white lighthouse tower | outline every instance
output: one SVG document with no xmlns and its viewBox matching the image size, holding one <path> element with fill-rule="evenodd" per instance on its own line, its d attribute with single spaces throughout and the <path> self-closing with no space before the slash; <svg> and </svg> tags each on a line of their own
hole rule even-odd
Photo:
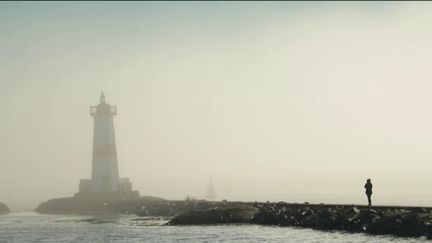
<svg viewBox="0 0 432 243">
<path fill-rule="evenodd" d="M 92 170 L 91 179 L 82 179 L 80 182 L 79 192 L 75 196 L 113 198 L 135 198 L 139 197 L 138 191 L 132 191 L 132 185 L 127 178 L 119 178 L 119 173 L 115 138 L 113 118 L 117 112 L 116 106 L 112 106 L 106 102 L 103 91 L 100 97 L 100 102 L 98 105 L 90 107 L 90 114 L 94 119 L 93 147 L 92 160 Z"/>
<path fill-rule="evenodd" d="M 214 200 L 216 197 L 216 195 L 214 187 L 212 183 L 212 181 L 210 178 L 207 190 L 207 199 L 210 200 Z"/>
<path fill-rule="evenodd" d="M 92 166 L 92 174 L 91 179 L 93 183 L 94 190 L 102 192 L 114 192 L 119 191 L 119 177 L 117 156 L 115 139 L 113 118 L 116 114 L 116 106 L 112 106 L 106 103 L 103 91 L 100 97 L 100 103 L 96 106 L 90 106 L 90 114 L 94 119 L 93 149 Z"/>
</svg>

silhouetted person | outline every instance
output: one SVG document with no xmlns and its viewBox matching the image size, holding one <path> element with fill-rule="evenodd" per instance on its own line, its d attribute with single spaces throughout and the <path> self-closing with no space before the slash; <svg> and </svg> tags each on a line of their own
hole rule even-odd
<svg viewBox="0 0 432 243">
<path fill-rule="evenodd" d="M 371 201 L 372 190 L 372 186 L 371 179 L 367 179 L 367 181 L 364 187 L 366 189 L 366 193 L 368 200 L 368 205 L 371 206 L 372 206 Z"/>
</svg>

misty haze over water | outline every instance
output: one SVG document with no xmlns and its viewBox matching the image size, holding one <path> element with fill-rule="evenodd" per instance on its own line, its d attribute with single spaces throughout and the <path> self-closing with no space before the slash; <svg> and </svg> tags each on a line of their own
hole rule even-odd
<svg viewBox="0 0 432 243">
<path fill-rule="evenodd" d="M 370 177 L 374 183 L 374 204 L 432 206 L 431 181 L 432 163 L 432 113 L 430 58 L 432 54 L 431 4 L 420 2 L 363 3 L 239 2 L 161 2 L 103 2 L 0 2 L 0 106 L 3 115 L 0 124 L 0 201 L 7 203 L 13 211 L 32 210 L 41 202 L 51 198 L 71 196 L 78 191 L 79 179 L 91 177 L 93 126 L 88 107 L 97 103 L 101 90 L 105 91 L 109 103 L 117 105 L 118 113 L 114 119 L 120 175 L 130 178 L 142 195 L 158 196 L 168 199 L 205 198 L 209 179 L 213 183 L 217 200 L 266 201 L 365 204 L 364 181 Z"/>
</svg>

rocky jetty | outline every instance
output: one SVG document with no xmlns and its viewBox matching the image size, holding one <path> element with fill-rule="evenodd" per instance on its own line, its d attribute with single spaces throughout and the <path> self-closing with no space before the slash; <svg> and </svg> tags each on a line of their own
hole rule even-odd
<svg viewBox="0 0 432 243">
<path fill-rule="evenodd" d="M 41 213 L 80 214 L 94 214 L 98 213 L 109 214 L 134 214 L 140 216 L 174 217 L 167 225 L 199 225 L 240 223 L 300 227 L 322 230 L 339 230 L 349 232 L 361 232 L 369 234 L 387 234 L 406 237 L 425 237 L 432 240 L 432 208 L 420 207 L 406 207 L 376 206 L 372 207 L 353 205 L 300 204 L 280 202 L 278 203 L 210 201 L 200 200 L 183 200 L 175 201 L 152 197 L 142 197 L 138 199 L 111 201 L 97 200 L 85 201 L 74 198 L 64 198 L 50 200 L 41 204 L 36 210 Z"/>
<path fill-rule="evenodd" d="M 253 207 L 237 207 L 235 208 L 213 208 L 208 210 L 202 211 L 191 211 L 181 214 L 169 221 L 168 225 L 192 225 L 215 224 L 221 224 L 244 223 L 249 223 L 254 216 L 258 212 L 257 208 Z"/>
<path fill-rule="evenodd" d="M 352 232 L 363 232 L 371 234 L 389 234 L 398 236 L 415 237 L 423 237 L 432 238 L 432 208 L 410 207 L 372 207 L 341 205 L 313 205 L 277 203 L 278 204 L 257 204 L 258 211 L 250 223 L 265 225 L 294 226 L 325 230 L 340 230 Z"/>
<path fill-rule="evenodd" d="M 87 200 L 80 198 L 73 197 L 53 199 L 42 203 L 35 210 L 40 213 L 51 214 L 118 214 L 134 214 L 140 216 L 172 217 L 182 213 L 197 210 L 206 210 L 227 204 L 226 202 L 217 202 L 201 200 L 166 200 L 161 198 L 145 196 L 138 199 L 116 200 L 91 199 Z M 246 203 L 229 203 L 230 207 L 242 206 Z"/>
<path fill-rule="evenodd" d="M 139 199 L 137 200 L 127 200 L 114 202 L 110 204 L 111 211 L 114 212 L 128 214 L 135 214 L 139 216 L 156 216 L 169 217 L 176 216 L 182 213 L 197 210 L 207 210 L 213 208 L 217 205 L 221 204 L 221 202 L 214 202 L 202 200 L 178 200 L 180 201 L 172 200 L 149 200 Z"/>
<path fill-rule="evenodd" d="M 9 208 L 8 207 L 5 203 L 0 202 L 0 214 L 6 214 L 10 212 Z"/>
<path fill-rule="evenodd" d="M 254 210 L 245 210 L 245 207 L 233 208 L 212 209 L 205 211 L 197 211 L 189 212 L 179 215 L 171 220 L 167 225 L 206 224 L 231 223 L 246 223 L 264 225 L 291 226 L 309 228 L 321 230 L 338 230 L 350 232 L 363 232 L 369 234 L 387 234 L 405 237 L 425 237 L 432 240 L 432 208 L 412 207 L 371 207 L 348 205 L 327 205 L 321 204 L 317 205 L 305 204 L 271 203 L 253 203 Z M 241 218 L 239 215 L 245 215 Z"/>
</svg>

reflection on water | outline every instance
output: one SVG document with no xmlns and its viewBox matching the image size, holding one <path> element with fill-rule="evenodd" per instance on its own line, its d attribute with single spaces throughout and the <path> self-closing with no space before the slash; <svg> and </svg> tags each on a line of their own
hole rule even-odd
<svg viewBox="0 0 432 243">
<path fill-rule="evenodd" d="M 121 215 L 96 215 L 92 216 L 72 215 L 42 215 L 32 212 L 25 213 L 14 213 L 0 216 L 0 242 L 129 242 L 236 242 L 260 242 L 264 241 L 273 242 L 390 242 L 413 242 L 426 241 L 425 239 L 403 238 L 397 238 L 389 236 L 370 236 L 362 234 L 317 231 L 309 229 L 301 229 L 286 227 L 276 227 L 252 225 L 228 225 L 206 226 L 163 226 L 170 218 L 129 216 Z"/>
</svg>

